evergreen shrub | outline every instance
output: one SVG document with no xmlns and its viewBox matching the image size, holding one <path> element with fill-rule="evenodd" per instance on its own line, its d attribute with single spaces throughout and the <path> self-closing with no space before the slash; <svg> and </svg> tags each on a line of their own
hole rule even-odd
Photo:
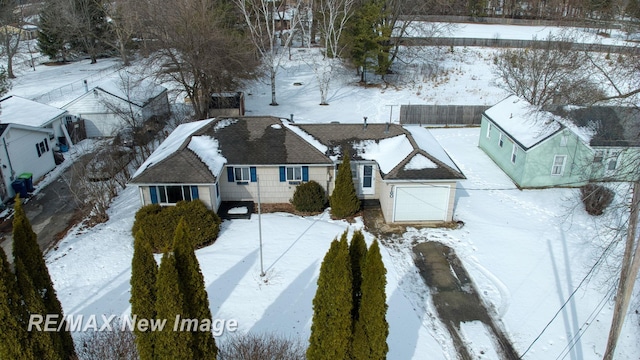
<svg viewBox="0 0 640 360">
<path fill-rule="evenodd" d="M 172 249 L 173 243 L 174 233 L 180 219 L 184 218 L 186 227 L 194 240 L 194 246 L 197 248 L 213 243 L 217 238 L 219 231 L 221 220 L 215 212 L 206 208 L 203 202 L 198 200 L 188 202 L 182 201 L 177 203 L 175 207 L 162 207 L 156 204 L 148 205 L 141 208 L 135 215 L 135 221 L 132 230 L 134 235 L 141 229 L 144 233 L 146 238 L 150 241 L 152 249 L 157 253 Z"/>
<path fill-rule="evenodd" d="M 297 186 L 292 199 L 291 202 L 297 211 L 304 212 L 320 212 L 324 209 L 326 202 L 325 192 L 322 186 L 313 180 Z"/>
</svg>

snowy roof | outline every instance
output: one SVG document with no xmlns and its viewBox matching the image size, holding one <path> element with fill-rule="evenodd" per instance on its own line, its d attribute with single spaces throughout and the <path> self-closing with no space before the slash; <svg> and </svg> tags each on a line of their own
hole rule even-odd
<svg viewBox="0 0 640 360">
<path fill-rule="evenodd" d="M 386 174 L 392 171 L 400 162 L 408 157 L 414 149 L 414 148 L 405 134 L 390 138 L 382 139 L 378 141 L 370 140 L 359 141 L 354 143 L 353 147 L 357 152 L 357 156 L 363 159 L 376 161 L 381 171 Z"/>
<path fill-rule="evenodd" d="M 127 80 L 112 79 L 109 81 L 101 83 L 94 88 L 97 89 L 132 103 L 140 107 L 144 106 L 152 99 L 166 91 L 167 89 L 149 80 L 144 79 L 139 81 L 131 81 L 131 83 L 127 83 Z"/>
<path fill-rule="evenodd" d="M 36 127 L 42 127 L 47 126 L 53 120 L 66 113 L 66 110 L 60 109 L 55 107 L 30 100 L 14 95 L 0 100 L 0 124 L 12 123 Z"/>
<path fill-rule="evenodd" d="M 460 171 L 454 162 L 440 144 L 426 128 L 419 126 L 412 126 L 411 125 L 403 127 L 410 132 L 416 142 L 418 147 L 448 166 L 455 170 Z"/>
<path fill-rule="evenodd" d="M 525 100 L 521 99 L 514 95 L 512 95 L 485 111 L 485 115 L 506 133 L 510 137 L 521 145 L 525 150 L 530 148 L 562 129 L 562 126 L 554 115 L 537 107 L 530 104 Z"/>
<path fill-rule="evenodd" d="M 352 157 L 356 160 L 370 160 L 376 162 L 385 180 L 427 180 L 464 179 L 464 175 L 432 136 L 427 129 L 416 126 L 403 127 L 394 124 L 332 124 L 295 124 L 306 133 L 305 137 L 311 138 L 328 148 L 327 154 L 335 161 L 339 160 L 342 156 L 344 149 L 350 149 Z"/>
<path fill-rule="evenodd" d="M 188 148 L 194 152 L 208 167 L 212 174 L 217 175 L 221 173 L 223 167 L 227 160 L 222 156 L 218 147 L 218 141 L 209 136 L 203 135 L 205 136 L 192 136 L 188 146 Z"/>
<path fill-rule="evenodd" d="M 460 179 L 465 178 L 452 161 L 425 129 L 426 135 L 414 130 L 421 136 L 420 143 L 430 144 L 423 149 L 418 146 L 411 133 L 398 125 L 372 124 L 366 127 L 353 124 L 317 124 L 299 125 L 274 117 L 245 117 L 200 121 L 179 126 L 134 174 L 132 183 L 167 183 L 180 182 L 182 177 L 189 177 L 192 183 L 212 182 L 221 172 L 225 164 L 232 166 L 301 164 L 331 166 L 342 157 L 342 149 L 349 149 L 354 159 L 375 161 L 386 180 L 405 180 Z"/>
<path fill-rule="evenodd" d="M 179 125 L 145 161 L 137 170 L 132 177 L 133 180 L 149 168 L 156 165 L 180 149 L 189 137 L 206 125 L 212 122 L 212 119 L 208 119 Z"/>
</svg>

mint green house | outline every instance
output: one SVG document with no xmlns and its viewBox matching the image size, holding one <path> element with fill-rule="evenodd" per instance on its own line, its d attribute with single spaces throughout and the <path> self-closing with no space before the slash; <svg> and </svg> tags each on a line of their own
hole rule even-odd
<svg viewBox="0 0 640 360">
<path fill-rule="evenodd" d="M 583 185 L 590 181 L 630 181 L 636 179 L 638 171 L 634 171 L 640 157 L 638 136 L 640 132 L 640 128 L 637 123 L 637 113 L 625 108 L 560 106 L 550 109 L 544 110 L 512 95 L 485 111 L 482 116 L 479 146 L 514 182 L 519 188 L 555 187 L 559 186 L 574 187 Z"/>
</svg>

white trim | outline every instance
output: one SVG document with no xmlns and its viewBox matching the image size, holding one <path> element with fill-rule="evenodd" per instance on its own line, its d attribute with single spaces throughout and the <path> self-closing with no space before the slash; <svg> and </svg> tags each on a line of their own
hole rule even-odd
<svg viewBox="0 0 640 360">
<path fill-rule="evenodd" d="M 567 155 L 555 155 L 553 161 L 551 171 L 551 176 L 563 176 L 566 163 Z M 557 164 L 558 159 L 559 160 L 562 159 L 562 163 L 561 164 Z M 557 172 L 556 169 L 560 169 Z"/>
</svg>

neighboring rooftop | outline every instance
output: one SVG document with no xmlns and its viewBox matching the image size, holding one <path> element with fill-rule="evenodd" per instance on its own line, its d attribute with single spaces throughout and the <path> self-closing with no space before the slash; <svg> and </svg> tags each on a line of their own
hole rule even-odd
<svg viewBox="0 0 640 360">
<path fill-rule="evenodd" d="M 562 129 L 562 126 L 550 112 L 544 111 L 538 107 L 530 104 L 525 100 L 521 99 L 514 95 L 512 95 L 486 110 L 484 114 L 505 132 L 511 136 L 514 141 L 518 142 L 521 147 L 526 150 L 534 146 L 558 131 Z"/>
<path fill-rule="evenodd" d="M 52 106 L 40 103 L 17 96 L 13 95 L 4 98 L 0 100 L 0 123 L 6 124 L 11 123 L 36 127 L 42 127 L 47 126 L 53 120 L 66 113 L 66 111 Z"/>
</svg>

